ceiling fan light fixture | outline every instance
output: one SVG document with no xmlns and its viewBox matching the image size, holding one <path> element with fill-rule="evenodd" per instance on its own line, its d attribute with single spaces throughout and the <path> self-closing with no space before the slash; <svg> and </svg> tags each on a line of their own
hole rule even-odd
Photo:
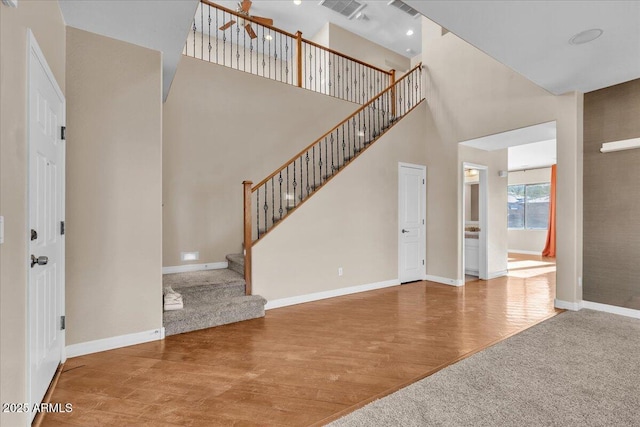
<svg viewBox="0 0 640 427">
<path fill-rule="evenodd" d="M 573 45 L 579 45 L 583 44 L 588 43 L 598 38 L 603 34 L 603 30 L 598 28 L 594 28 L 592 29 L 586 30 L 579 33 L 570 38 L 569 43 Z"/>
<path fill-rule="evenodd" d="M 265 36 L 265 40 L 269 41 L 273 40 L 273 36 L 269 34 L 268 34 L 266 35 Z"/>
</svg>

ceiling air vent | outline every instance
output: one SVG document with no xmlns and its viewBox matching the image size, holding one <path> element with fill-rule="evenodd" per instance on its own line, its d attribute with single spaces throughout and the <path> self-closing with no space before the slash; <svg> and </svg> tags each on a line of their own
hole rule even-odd
<svg viewBox="0 0 640 427">
<path fill-rule="evenodd" d="M 339 13 L 349 19 L 351 19 L 367 5 L 354 0 L 322 0 L 319 5 L 326 7 L 331 10 Z"/>
<path fill-rule="evenodd" d="M 420 12 L 400 0 L 391 0 L 387 5 L 395 7 L 415 18 L 416 17 L 421 14 L 420 13 Z"/>
</svg>

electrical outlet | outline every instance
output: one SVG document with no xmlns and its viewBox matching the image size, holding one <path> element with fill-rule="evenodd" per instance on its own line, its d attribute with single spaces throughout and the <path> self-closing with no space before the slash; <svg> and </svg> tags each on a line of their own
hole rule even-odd
<svg viewBox="0 0 640 427">
<path fill-rule="evenodd" d="M 338 276 L 342 276 L 343 274 L 343 269 L 344 268 L 340 267 L 338 269 Z"/>
</svg>

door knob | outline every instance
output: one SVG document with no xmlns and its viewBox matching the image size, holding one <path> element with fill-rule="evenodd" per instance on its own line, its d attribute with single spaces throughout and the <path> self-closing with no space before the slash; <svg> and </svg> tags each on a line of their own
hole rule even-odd
<svg viewBox="0 0 640 427">
<path fill-rule="evenodd" d="M 410 231 L 403 229 L 402 230 L 403 235 L 405 233 L 409 233 Z"/>
<path fill-rule="evenodd" d="M 34 255 L 31 255 L 31 268 L 33 268 L 36 264 L 39 265 L 46 265 L 48 262 L 48 257 L 46 256 L 40 256 L 36 258 Z"/>
</svg>

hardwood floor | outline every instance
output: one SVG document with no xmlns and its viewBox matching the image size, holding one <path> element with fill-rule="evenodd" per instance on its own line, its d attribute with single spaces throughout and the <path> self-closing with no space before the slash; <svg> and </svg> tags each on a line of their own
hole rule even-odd
<svg viewBox="0 0 640 427">
<path fill-rule="evenodd" d="M 373 400 L 392 392 L 557 313 L 553 306 L 555 291 L 555 266 L 552 260 L 529 256 L 510 255 L 510 276 L 487 281 L 471 281 L 459 288 L 428 282 L 420 282 L 268 311 L 265 318 L 169 337 L 165 340 L 69 359 L 54 391 L 51 403 L 73 403 L 72 413 L 49 413 L 44 418 L 42 426 L 124 426 L 301 425 L 324 424 Z"/>
</svg>

